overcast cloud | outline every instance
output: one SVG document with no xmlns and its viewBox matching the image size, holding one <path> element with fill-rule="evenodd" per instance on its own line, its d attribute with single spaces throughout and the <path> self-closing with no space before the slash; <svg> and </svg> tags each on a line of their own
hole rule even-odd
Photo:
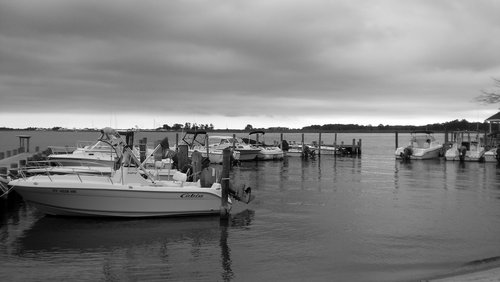
<svg viewBox="0 0 500 282">
<path fill-rule="evenodd" d="M 481 105 L 473 101 L 480 91 L 493 85 L 492 77 L 500 77 L 500 0 L 441 0 L 347 1 L 317 0 L 298 1 L 250 0 L 170 1 L 32 0 L 0 0 L 0 126 L 24 127 L 33 126 L 99 127 L 110 125 L 122 128 L 137 126 L 149 128 L 163 124 L 184 123 L 214 124 L 216 128 L 243 128 L 247 123 L 257 127 L 284 126 L 294 128 L 315 124 L 344 123 L 373 124 L 412 124 L 417 125 L 461 119 L 482 121 L 498 111 L 498 105 Z"/>
</svg>

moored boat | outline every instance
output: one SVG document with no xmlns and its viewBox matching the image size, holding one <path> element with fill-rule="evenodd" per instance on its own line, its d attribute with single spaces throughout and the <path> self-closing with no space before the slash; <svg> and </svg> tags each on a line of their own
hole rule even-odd
<svg viewBox="0 0 500 282">
<path fill-rule="evenodd" d="M 211 163 L 221 164 L 223 161 L 223 149 L 212 146 L 207 147 L 208 139 L 208 135 L 206 131 L 187 131 L 182 139 L 183 143 L 188 146 L 189 158 L 193 152 L 196 151 L 200 152 L 204 158 L 208 158 Z M 232 158 L 237 162 L 240 158 L 240 152 L 233 150 L 232 153 Z"/>
<path fill-rule="evenodd" d="M 280 160 L 284 158 L 284 153 L 282 149 L 277 146 L 270 145 L 266 145 L 264 140 L 265 131 L 253 131 L 249 133 L 248 141 L 247 144 L 251 145 L 260 149 L 257 156 L 257 160 Z M 255 140 L 252 140 L 252 135 L 255 135 Z M 259 138 L 262 137 L 262 140 Z"/>
<path fill-rule="evenodd" d="M 492 132 L 487 135 L 487 141 L 488 147 L 485 153 L 484 154 L 484 161 L 487 162 L 500 162 L 500 131 L 494 131 L 496 132 Z"/>
<path fill-rule="evenodd" d="M 395 157 L 398 159 L 419 159 L 419 160 L 439 158 L 443 153 L 443 146 L 440 142 L 436 140 L 431 131 L 415 131 L 411 133 L 410 141 L 407 146 L 397 148 L 395 152 Z"/>
<path fill-rule="evenodd" d="M 475 131 L 457 131 L 452 133 L 452 145 L 445 153 L 445 159 L 448 161 L 483 161 L 485 152 L 484 139 L 479 132 Z"/>
<path fill-rule="evenodd" d="M 187 174 L 176 171 L 172 180 L 156 180 L 144 167 L 124 141 L 111 129 L 105 129 L 102 133 L 116 137 L 116 150 L 123 150 L 123 154 L 120 158 L 120 166 L 112 176 L 106 176 L 82 174 L 78 173 L 57 175 L 43 174 L 18 178 L 9 182 L 9 186 L 21 195 L 26 202 L 33 205 L 46 214 L 68 216 L 145 217 L 184 215 L 219 214 L 221 203 L 221 185 L 217 180 L 216 173 L 203 173 L 199 175 L 208 175 L 207 179 L 200 179 L 195 182 L 188 181 Z M 250 189 L 242 187 L 240 191 L 234 192 L 241 199 L 250 200 Z M 206 168 L 203 170 L 209 170 L 214 168 Z"/>
<path fill-rule="evenodd" d="M 239 152 L 239 161 L 248 161 L 255 160 L 260 151 L 260 149 L 252 145 L 246 144 L 242 139 L 238 137 L 226 136 L 209 136 L 208 139 L 209 148 L 215 150 L 222 150 L 230 146 L 235 151 Z"/>
</svg>

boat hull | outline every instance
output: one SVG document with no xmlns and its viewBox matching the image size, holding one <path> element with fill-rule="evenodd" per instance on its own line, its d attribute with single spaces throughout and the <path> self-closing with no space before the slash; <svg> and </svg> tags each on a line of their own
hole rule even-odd
<svg viewBox="0 0 500 282">
<path fill-rule="evenodd" d="M 236 148 L 235 150 L 239 152 L 239 160 L 242 161 L 251 161 L 256 160 L 260 150 L 258 149 L 247 149 L 241 150 Z"/>
<path fill-rule="evenodd" d="M 282 150 L 281 149 L 267 148 L 261 148 L 257 156 L 257 160 L 280 160 L 284 158 L 284 154 Z"/>
<path fill-rule="evenodd" d="M 484 157 L 484 162 L 491 162 L 489 163 L 495 162 L 495 163 L 500 161 L 497 159 L 496 148 L 485 152 Z"/>
<path fill-rule="evenodd" d="M 435 159 L 440 157 L 442 153 L 442 147 L 437 147 L 433 148 L 429 148 L 425 149 L 419 148 L 412 148 L 412 154 L 409 159 L 421 160 L 430 159 Z M 402 147 L 397 149 L 395 155 L 396 159 L 402 159 L 401 155 L 404 151 L 405 147 Z"/>
<path fill-rule="evenodd" d="M 24 181 L 20 180 L 12 181 L 8 184 L 14 186 L 15 191 L 21 195 L 25 201 L 47 214 L 60 216 L 111 217 L 150 217 L 171 216 L 190 215 L 219 214 L 221 202 L 220 189 L 195 187 L 186 187 L 181 184 L 174 184 L 179 187 L 156 187 L 149 185 L 130 184 L 124 185 L 110 183 L 102 183 L 89 185 L 67 182 L 52 182 L 35 179 L 31 181 Z"/>
<path fill-rule="evenodd" d="M 460 161 L 475 162 L 479 162 L 484 160 L 484 150 L 482 151 L 467 151 L 461 160 L 460 152 L 458 150 L 450 149 L 445 153 L 445 159 L 448 161 Z"/>
</svg>

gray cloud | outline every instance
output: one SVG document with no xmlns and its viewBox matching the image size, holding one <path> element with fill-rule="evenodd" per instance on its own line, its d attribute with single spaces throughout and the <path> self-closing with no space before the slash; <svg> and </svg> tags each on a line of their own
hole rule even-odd
<svg viewBox="0 0 500 282">
<path fill-rule="evenodd" d="M 268 118 L 280 116 L 284 122 L 288 115 L 321 117 L 327 123 L 335 123 L 335 119 L 352 116 L 353 123 L 387 122 L 410 117 L 408 109 L 417 107 L 430 110 L 425 115 L 435 115 L 436 121 L 472 117 L 460 115 L 479 105 L 470 102 L 500 70 L 499 39 L 500 20 L 495 13 L 500 7 L 496 1 L 185 1 L 71 1 L 0 0 L 0 110 L 5 113 L 30 112 L 50 113 L 57 112 L 99 113 L 113 108 L 113 112 L 131 112 L 160 116 L 167 111 L 170 115 L 185 114 L 186 109 L 197 115 L 212 114 L 234 118 L 251 116 Z M 420 121 L 417 113 L 413 119 Z"/>
</svg>

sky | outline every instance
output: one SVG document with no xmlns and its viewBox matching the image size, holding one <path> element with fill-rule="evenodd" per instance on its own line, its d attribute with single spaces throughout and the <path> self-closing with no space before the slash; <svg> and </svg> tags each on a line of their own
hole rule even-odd
<svg viewBox="0 0 500 282">
<path fill-rule="evenodd" d="M 300 128 L 311 125 L 335 124 L 386 125 L 421 125 L 466 119 L 471 122 L 482 122 L 500 110 L 497 104 L 482 105 L 473 100 L 483 91 L 496 90 L 493 78 L 500 78 L 500 1 L 492 0 L 344 0 L 207 0 L 203 1 L 119 0 L 0 0 L 0 127 L 26 128 L 31 127 L 101 128 L 108 126 L 119 128 L 152 128 L 179 123 L 211 124 L 218 129 L 243 129 L 247 124 L 257 128 L 279 127 Z"/>
</svg>

